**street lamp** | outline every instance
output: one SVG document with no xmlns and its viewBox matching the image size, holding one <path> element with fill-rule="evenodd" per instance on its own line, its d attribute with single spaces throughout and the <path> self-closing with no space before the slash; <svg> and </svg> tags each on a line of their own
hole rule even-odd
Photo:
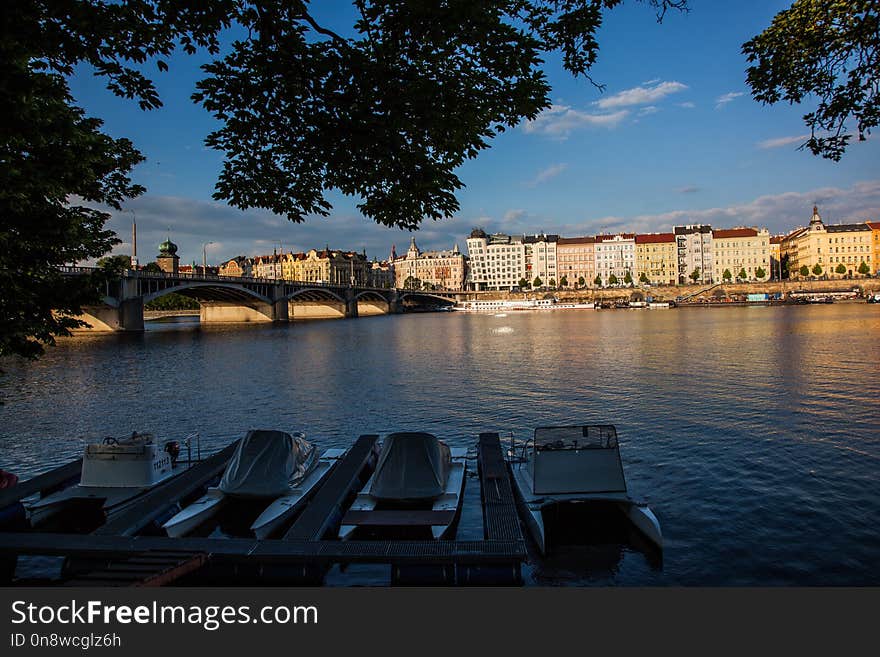
<svg viewBox="0 0 880 657">
<path fill-rule="evenodd" d="M 133 271 L 138 269 L 137 244 L 136 219 L 135 212 L 129 208 L 128 212 L 130 212 L 132 216 L 132 255 L 130 261 L 130 267 Z"/>
<path fill-rule="evenodd" d="M 207 276 L 206 252 L 207 245 L 214 244 L 213 240 L 208 242 L 203 243 L 203 276 Z"/>
</svg>

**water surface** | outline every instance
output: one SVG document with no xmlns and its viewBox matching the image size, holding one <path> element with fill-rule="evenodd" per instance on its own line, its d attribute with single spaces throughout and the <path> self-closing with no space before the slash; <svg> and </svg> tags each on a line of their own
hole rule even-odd
<svg viewBox="0 0 880 657">
<path fill-rule="evenodd" d="M 194 319 L 149 324 L 144 335 L 92 335 L 62 341 L 37 363 L 5 362 L 0 388 L 0 467 L 28 476 L 78 456 L 86 441 L 147 430 L 166 440 L 199 431 L 204 451 L 214 451 L 252 428 L 300 429 L 323 446 L 348 446 L 359 434 L 411 430 L 430 431 L 456 445 L 472 445 L 481 430 L 527 438 L 536 426 L 581 423 L 614 423 L 618 429 L 626 477 L 633 497 L 649 501 L 661 521 L 666 542 L 661 568 L 627 546 L 574 551 L 526 567 L 527 583 L 658 585 L 880 585 L 880 559 L 878 466 L 880 462 L 880 306 L 836 303 L 830 306 L 705 308 L 667 310 L 512 312 L 503 317 L 460 313 L 421 314 L 293 324 L 200 328 Z M 330 583 L 374 583 L 375 571 L 332 573 Z M 466 515 L 460 532 L 478 532 L 479 521 Z M 471 480 L 468 495 L 478 494 L 478 482 Z"/>
</svg>

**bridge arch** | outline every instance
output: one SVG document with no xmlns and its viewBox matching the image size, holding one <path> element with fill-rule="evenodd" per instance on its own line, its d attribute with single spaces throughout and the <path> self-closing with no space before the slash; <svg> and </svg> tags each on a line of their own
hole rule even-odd
<svg viewBox="0 0 880 657">
<path fill-rule="evenodd" d="M 143 297 L 143 302 L 147 303 L 171 293 L 175 293 L 190 297 L 199 301 L 232 302 L 258 302 L 271 304 L 272 300 L 267 297 L 249 289 L 245 286 L 217 281 L 218 282 L 188 282 L 147 293 Z"/>
<path fill-rule="evenodd" d="M 326 288 L 303 288 L 285 295 L 289 301 L 293 301 L 300 296 L 303 301 L 329 301 L 334 300 L 345 304 L 345 299 L 334 291 Z"/>
</svg>

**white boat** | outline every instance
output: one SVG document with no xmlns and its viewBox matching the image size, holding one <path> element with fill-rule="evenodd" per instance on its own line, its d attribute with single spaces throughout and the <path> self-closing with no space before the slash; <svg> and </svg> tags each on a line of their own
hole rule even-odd
<svg viewBox="0 0 880 657">
<path fill-rule="evenodd" d="M 256 519 L 251 526 L 251 530 L 258 539 L 266 538 L 287 521 L 299 513 L 336 464 L 347 451 L 343 449 L 331 448 L 326 450 L 320 455 L 314 468 L 300 481 L 290 486 L 290 490 L 274 500 Z"/>
<path fill-rule="evenodd" d="M 27 505 L 27 514 L 31 526 L 39 525 L 73 508 L 91 507 L 105 518 L 111 513 L 120 509 L 135 498 L 183 470 L 178 464 L 179 445 L 178 441 L 169 441 L 160 446 L 151 434 L 133 433 L 131 437 L 120 439 L 108 437 L 100 443 L 87 445 L 84 451 L 79 483 L 43 497 Z"/>
<path fill-rule="evenodd" d="M 628 307 L 632 309 L 643 309 L 648 307 L 648 303 L 644 301 L 630 301 Z"/>
<path fill-rule="evenodd" d="M 429 529 L 433 539 L 444 538 L 454 526 L 461 509 L 466 475 L 466 448 L 451 448 L 431 434 L 418 432 L 402 432 L 388 435 L 383 443 L 376 468 L 341 521 L 338 538 L 345 540 L 352 538 L 359 527 L 379 527 L 389 530 Z"/>
<path fill-rule="evenodd" d="M 453 306 L 451 310 L 465 312 L 484 312 L 493 313 L 497 317 L 502 316 L 509 311 L 546 310 L 589 309 L 595 309 L 595 303 L 560 302 L 557 298 L 545 298 L 540 299 L 494 300 L 464 301 Z"/>
<path fill-rule="evenodd" d="M 541 553 L 546 554 L 553 545 L 555 528 L 544 521 L 551 511 L 564 507 L 585 513 L 575 515 L 579 522 L 595 521 L 588 512 L 614 508 L 652 543 L 662 549 L 662 534 L 659 521 L 647 505 L 635 501 L 628 495 L 618 446 L 616 430 L 613 425 L 592 425 L 588 426 L 546 427 L 536 429 L 534 438 L 522 448 L 519 458 L 512 458 L 511 467 L 517 500 L 527 525 Z"/>
<path fill-rule="evenodd" d="M 660 302 L 649 302 L 647 305 L 648 309 L 668 309 L 674 306 L 672 303 L 673 302 L 664 301 Z"/>
<path fill-rule="evenodd" d="M 183 508 L 163 525 L 166 535 L 173 537 L 184 536 L 218 514 L 229 501 L 236 498 L 252 499 L 256 503 L 269 503 L 249 528 L 259 538 L 264 538 L 301 510 L 344 453 L 342 449 L 327 449 L 319 457 L 313 446 L 305 440 L 305 434 L 298 432 L 292 435 L 278 431 L 257 430 L 249 432 L 237 447 L 218 486 L 209 488 L 201 498 Z"/>
</svg>

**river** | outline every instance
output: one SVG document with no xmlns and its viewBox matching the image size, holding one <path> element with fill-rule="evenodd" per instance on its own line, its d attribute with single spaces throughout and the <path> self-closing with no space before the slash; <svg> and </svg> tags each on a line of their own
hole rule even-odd
<svg viewBox="0 0 880 657">
<path fill-rule="evenodd" d="M 278 325 L 248 325 L 200 328 L 195 318 L 150 323 L 141 335 L 86 335 L 62 340 L 37 362 L 5 361 L 0 386 L 0 467 L 26 477 L 78 456 L 86 441 L 147 430 L 166 440 L 199 431 L 204 452 L 215 450 L 254 427 L 301 430 L 322 446 L 348 446 L 361 433 L 426 430 L 456 445 L 472 445 L 481 430 L 528 438 L 536 426 L 609 422 L 617 426 L 630 494 L 649 502 L 663 525 L 665 547 L 661 565 L 628 547 L 569 553 L 525 567 L 526 584 L 721 585 L 880 585 L 880 487 L 877 474 L 880 463 L 880 305 L 837 304 L 787 307 L 687 308 L 668 310 L 512 312 L 503 317 L 461 313 L 432 313 Z M 369 566 L 359 572 L 333 573 L 329 583 L 377 583 Z M 465 514 L 460 532 L 474 531 L 475 519 Z M 470 496 L 478 494 L 477 480 L 469 481 Z"/>
</svg>

